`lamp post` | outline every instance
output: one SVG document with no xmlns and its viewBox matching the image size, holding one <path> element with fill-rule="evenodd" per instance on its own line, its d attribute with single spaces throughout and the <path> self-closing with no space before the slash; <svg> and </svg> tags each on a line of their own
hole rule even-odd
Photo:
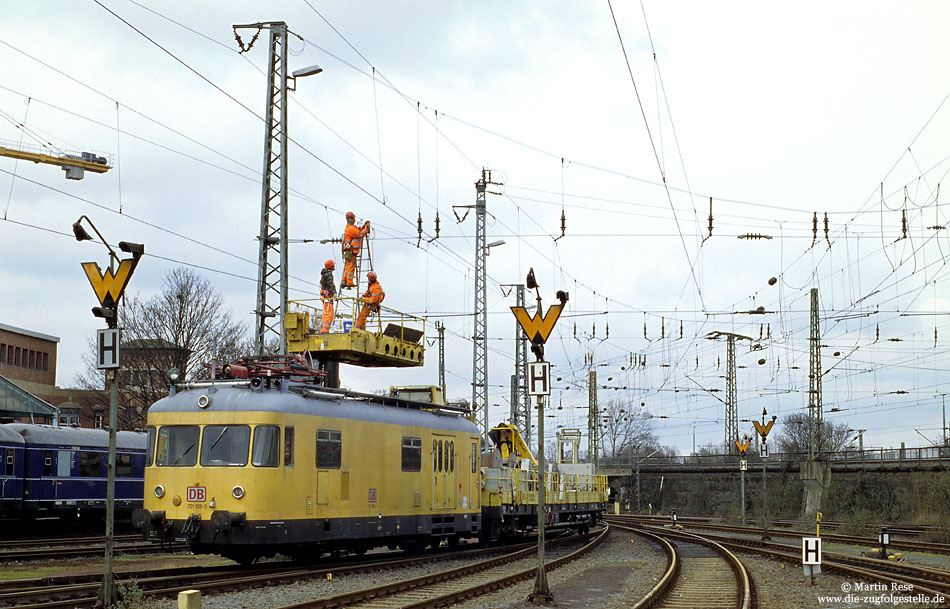
<svg viewBox="0 0 950 609">
<path fill-rule="evenodd" d="M 99 332 L 97 368 L 110 371 L 109 451 L 108 452 L 104 571 L 102 583 L 99 593 L 98 604 L 107 608 L 118 601 L 113 574 L 112 563 L 114 545 L 115 472 L 116 450 L 118 373 L 120 362 L 119 355 L 121 331 L 118 326 L 118 308 L 125 288 L 140 258 L 144 253 L 144 245 L 124 241 L 119 243 L 120 250 L 132 254 L 132 258 L 120 259 L 89 218 L 83 214 L 73 225 L 73 231 L 77 241 L 93 240 L 81 224 L 84 219 L 95 232 L 110 253 L 110 266 L 106 274 L 102 274 L 96 263 L 88 262 L 82 265 L 101 305 L 92 309 L 93 314 L 107 320 L 108 330 Z M 111 344 L 107 346 L 104 339 L 107 334 L 111 339 Z M 106 362 L 106 352 L 110 352 L 111 358 Z"/>
<path fill-rule="evenodd" d="M 641 497 L 640 474 L 640 464 L 647 459 L 661 450 L 661 448 L 658 448 L 648 455 L 640 459 L 639 454 L 641 446 L 639 443 L 637 446 L 636 480 L 636 493 L 637 513 L 641 514 Z"/>
</svg>

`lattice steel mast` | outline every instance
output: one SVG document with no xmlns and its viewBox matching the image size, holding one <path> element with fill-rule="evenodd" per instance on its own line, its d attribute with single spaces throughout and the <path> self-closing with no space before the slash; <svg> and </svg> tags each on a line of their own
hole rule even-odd
<svg viewBox="0 0 950 609">
<path fill-rule="evenodd" d="M 589 372 L 589 404 L 588 427 L 588 460 L 592 463 L 597 464 L 599 448 L 599 431 L 600 419 L 597 400 L 597 377 L 596 370 L 592 369 Z"/>
<path fill-rule="evenodd" d="M 258 293 L 255 313 L 257 317 L 255 343 L 257 354 L 263 354 L 267 337 L 275 336 L 280 340 L 280 353 L 286 353 L 286 342 L 283 337 L 283 321 L 288 309 L 287 210 L 287 147 L 287 26 L 283 21 L 260 25 L 269 26 L 270 35 L 266 105 L 259 252 Z"/>
<path fill-rule="evenodd" d="M 511 378 L 511 391 L 510 418 L 511 424 L 517 427 L 525 441 L 529 442 L 531 438 L 531 406 L 527 392 L 527 337 L 517 319 L 515 325 L 515 373 Z M 525 286 L 521 284 L 514 284 L 516 299 L 516 306 L 525 307 Z"/>
<path fill-rule="evenodd" d="M 487 387 L 488 355 L 487 336 L 487 293 L 486 274 L 487 250 L 485 221 L 486 223 L 486 195 L 487 185 L 490 181 L 490 173 L 482 169 L 481 177 L 476 184 L 476 201 L 475 205 L 476 221 L 475 253 L 476 257 L 475 271 L 473 353 L 473 388 L 472 409 L 477 421 L 481 417 L 483 428 L 483 442 L 487 448 L 489 427 L 488 418 Z"/>
<path fill-rule="evenodd" d="M 738 449 L 735 443 L 738 439 L 738 424 L 735 355 L 735 336 L 730 334 L 727 338 L 727 360 L 725 418 L 725 432 L 724 443 L 727 454 L 736 454 Z"/>
<path fill-rule="evenodd" d="M 820 332 L 818 312 L 818 288 L 812 288 L 810 292 L 810 337 L 809 341 L 810 351 L 808 422 L 808 461 L 821 460 L 823 457 L 823 443 L 822 432 L 823 421 L 821 387 L 820 338 Z"/>
</svg>

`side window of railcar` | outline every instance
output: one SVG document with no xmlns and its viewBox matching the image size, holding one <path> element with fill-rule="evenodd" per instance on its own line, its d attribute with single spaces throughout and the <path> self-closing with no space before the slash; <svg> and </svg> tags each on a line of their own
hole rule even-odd
<svg viewBox="0 0 950 609">
<path fill-rule="evenodd" d="M 417 472 L 421 471 L 422 454 L 422 442 L 421 438 L 413 437 L 402 437 L 402 450 L 401 455 L 402 471 L 413 472 Z"/>
<path fill-rule="evenodd" d="M 250 427 L 245 425 L 208 425 L 203 429 L 201 448 L 201 457 L 200 461 L 202 466 L 243 466 L 247 465 L 250 440 Z"/>
<path fill-rule="evenodd" d="M 336 430 L 318 430 L 317 435 L 316 456 L 318 468 L 341 468 L 342 449 L 341 432 Z"/>
<path fill-rule="evenodd" d="M 437 471 L 442 473 L 443 469 L 443 440 L 438 440 L 438 446 L 437 450 L 438 454 L 438 466 Z"/>
<path fill-rule="evenodd" d="M 150 426 L 146 428 L 147 434 L 147 440 L 145 466 L 147 467 L 152 465 L 154 457 L 155 450 L 156 428 Z"/>
<path fill-rule="evenodd" d="M 5 465 L 5 475 L 9 476 L 14 474 L 14 448 L 6 448 Z"/>
<path fill-rule="evenodd" d="M 477 473 L 478 448 L 477 443 L 472 443 L 471 473 L 473 474 Z"/>
<path fill-rule="evenodd" d="M 43 476 L 53 476 L 52 455 L 52 451 L 46 450 L 44 453 L 44 465 Z"/>
<path fill-rule="evenodd" d="M 87 451 L 80 451 L 80 477 L 97 477 L 101 476 L 102 453 Z"/>
<path fill-rule="evenodd" d="M 454 440 L 449 443 L 450 464 L 449 471 L 454 473 L 455 469 L 455 459 L 454 444 Z"/>
<path fill-rule="evenodd" d="M 294 427 L 285 427 L 284 444 L 284 467 L 292 467 L 294 460 Z"/>
<path fill-rule="evenodd" d="M 252 454 L 252 465 L 262 467 L 277 467 L 280 463 L 280 430 L 279 426 L 269 425 L 257 425 L 254 430 L 254 434 Z"/>
<path fill-rule="evenodd" d="M 164 426 L 159 429 L 156 452 L 156 466 L 194 466 L 197 461 L 198 452 L 199 430 L 198 426 Z"/>
<path fill-rule="evenodd" d="M 433 448 L 432 452 L 433 462 L 433 472 L 437 472 L 438 455 L 439 453 L 437 440 L 433 440 Z"/>
<path fill-rule="evenodd" d="M 133 471 L 133 454 L 116 454 L 116 468 L 115 473 L 116 477 L 132 477 Z"/>
</svg>

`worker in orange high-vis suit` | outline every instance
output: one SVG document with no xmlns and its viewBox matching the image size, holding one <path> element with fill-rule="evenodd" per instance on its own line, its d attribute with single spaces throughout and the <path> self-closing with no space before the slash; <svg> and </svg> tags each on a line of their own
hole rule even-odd
<svg viewBox="0 0 950 609">
<path fill-rule="evenodd" d="M 335 262 L 332 260 L 326 260 L 325 267 L 321 272 L 321 297 L 323 300 L 323 309 L 320 333 L 324 334 L 329 332 L 334 316 L 334 298 L 336 294 L 336 290 L 333 272 L 335 268 Z"/>
<path fill-rule="evenodd" d="M 371 271 L 366 274 L 368 282 L 368 286 L 362 297 L 363 303 L 355 324 L 356 328 L 365 330 L 366 320 L 370 313 L 379 311 L 380 305 L 385 298 L 385 294 L 382 289 L 380 284 L 377 280 L 377 276 L 375 272 Z"/>
<path fill-rule="evenodd" d="M 342 243 L 342 251 L 345 262 L 341 285 L 342 289 L 356 287 L 355 279 L 356 267 L 360 252 L 362 247 L 363 237 L 370 233 L 370 222 L 366 221 L 362 226 L 358 227 L 355 223 L 355 215 L 351 210 L 346 213 L 347 226 L 345 228 Z"/>
</svg>

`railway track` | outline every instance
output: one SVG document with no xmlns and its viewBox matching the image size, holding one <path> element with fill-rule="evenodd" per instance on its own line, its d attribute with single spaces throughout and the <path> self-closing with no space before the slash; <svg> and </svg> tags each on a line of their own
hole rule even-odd
<svg viewBox="0 0 950 609">
<path fill-rule="evenodd" d="M 309 579 L 323 579 L 329 572 L 337 576 L 347 574 L 393 569 L 440 560 L 468 558 L 482 554 L 496 554 L 500 551 L 512 550 L 521 551 L 534 549 L 535 544 L 520 544 L 505 548 L 483 548 L 463 551 L 445 550 L 407 557 L 401 552 L 396 552 L 329 563 L 306 565 L 292 562 L 268 563 L 246 567 L 235 565 L 210 569 L 202 568 L 168 569 L 158 574 L 153 570 L 123 574 L 118 583 L 132 581 L 149 596 L 174 596 L 183 590 L 198 589 L 204 594 L 213 594 L 259 586 L 298 582 Z M 80 578 L 35 578 L 0 582 L 0 606 L 13 606 L 17 609 L 85 608 L 95 606 L 101 581 L 101 574 Z"/>
<path fill-rule="evenodd" d="M 892 537 L 888 547 L 896 550 L 915 551 L 950 555 L 950 544 L 935 543 L 901 539 Z M 692 519 L 685 521 L 678 519 L 679 523 L 688 528 L 740 534 L 759 535 L 763 529 L 751 526 L 729 525 L 705 523 Z M 832 542 L 869 547 L 879 547 L 876 537 L 866 537 L 828 533 L 823 533 L 822 538 Z M 797 539 L 814 536 L 810 533 L 805 533 L 798 531 L 769 528 L 770 537 L 776 537 Z M 608 518 L 614 522 L 644 522 L 643 517 L 624 515 L 613 515 Z M 660 526 L 664 523 L 669 523 L 669 519 L 657 520 L 647 518 L 646 522 Z"/>
<path fill-rule="evenodd" d="M 822 560 L 822 569 L 857 579 L 883 583 L 890 589 L 905 590 L 910 595 L 922 595 L 928 597 L 926 603 L 935 606 L 945 606 L 950 596 L 950 571 L 891 561 L 847 555 L 824 550 Z M 752 552 L 776 560 L 793 564 L 799 563 L 801 559 L 801 547 L 750 539 L 742 539 L 704 533 L 693 537 L 702 537 L 727 549 L 739 552 Z M 666 536 L 672 535 L 669 530 L 651 525 L 640 525 L 645 533 Z"/>
<path fill-rule="evenodd" d="M 669 609 L 752 609 L 755 605 L 755 594 L 753 581 L 746 568 L 734 554 L 724 547 L 701 536 L 683 532 L 666 530 L 648 530 L 622 525 L 614 526 L 648 537 L 664 549 L 667 557 L 667 567 L 665 573 L 647 595 L 634 605 L 634 609 L 657 607 Z"/>
<path fill-rule="evenodd" d="M 421 609 L 448 606 L 537 576 L 536 546 L 532 546 L 522 550 L 469 565 L 424 576 L 345 594 L 288 605 L 278 609 L 326 609 L 336 607 L 358 607 L 362 609 Z M 559 540 L 555 543 L 582 539 L 589 540 L 582 548 L 566 553 L 545 563 L 547 569 L 553 569 L 579 557 L 600 544 L 609 533 L 609 526 L 587 535 Z"/>
<path fill-rule="evenodd" d="M 911 586 L 913 591 L 933 597 L 939 595 L 950 599 L 950 571 L 891 561 L 842 554 L 825 550 L 822 554 L 822 569 L 860 578 L 901 586 Z M 753 552 L 774 559 L 790 563 L 801 562 L 801 551 L 800 547 L 756 540 L 747 540 L 718 536 L 702 535 L 726 547 L 739 551 Z"/>
<path fill-rule="evenodd" d="M 53 560 L 58 558 L 92 556 L 99 555 L 104 552 L 104 543 L 100 541 L 90 541 L 83 545 L 60 545 L 52 548 L 47 544 L 34 544 L 41 547 L 23 547 L 11 549 L 0 549 L 0 562 L 31 560 Z M 141 536 L 132 535 L 129 542 L 122 543 L 117 539 L 113 549 L 116 554 L 154 553 L 162 550 L 153 543 L 141 541 Z M 165 549 L 178 550 L 183 550 L 187 547 L 181 543 L 165 545 Z M 139 541 L 130 541 L 136 539 Z"/>
</svg>

